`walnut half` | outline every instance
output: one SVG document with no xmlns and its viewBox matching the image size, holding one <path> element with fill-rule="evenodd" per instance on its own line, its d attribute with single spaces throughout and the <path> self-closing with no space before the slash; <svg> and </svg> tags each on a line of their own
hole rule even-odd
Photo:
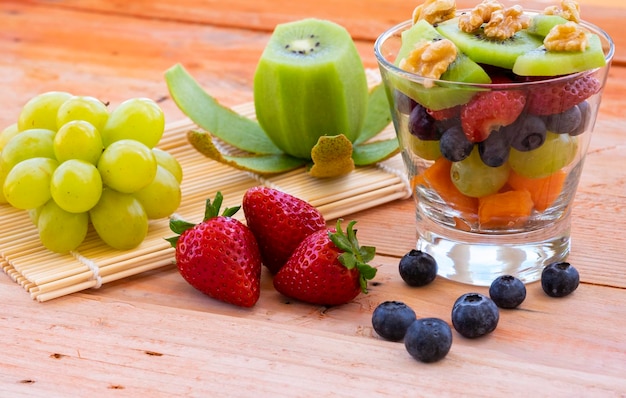
<svg viewBox="0 0 626 398">
<path fill-rule="evenodd" d="M 399 67 L 404 70 L 431 79 L 439 79 L 449 66 L 456 58 L 457 54 L 456 45 L 447 39 L 432 41 L 423 40 L 417 43 L 414 49 L 409 53 L 407 57 L 402 59 L 399 64 Z M 427 87 L 432 87 L 432 82 L 423 84 Z"/>
<path fill-rule="evenodd" d="M 470 33 L 481 27 L 483 23 L 489 22 L 493 13 L 504 9 L 504 6 L 496 0 L 484 0 L 473 8 L 473 9 L 459 17 L 459 29 L 464 32 Z"/>
<path fill-rule="evenodd" d="M 423 19 L 424 20 L 431 24 L 436 24 L 451 19 L 455 16 L 456 8 L 456 4 L 455 0 L 427 0 L 422 4 L 417 6 L 414 10 L 412 15 L 413 23 Z"/>
<path fill-rule="evenodd" d="M 588 38 L 583 28 L 575 22 L 570 21 L 564 24 L 555 25 L 546 36 L 544 39 L 544 46 L 549 51 L 584 51 L 588 45 Z"/>
<path fill-rule="evenodd" d="M 484 32 L 487 37 L 494 38 L 500 40 L 505 40 L 513 36 L 515 33 L 528 27 L 530 23 L 530 17 L 524 13 L 522 7 L 519 5 L 515 5 L 505 10 L 499 10 L 493 13 L 490 20 L 484 27 Z"/>
<path fill-rule="evenodd" d="M 578 3 L 574 0 L 562 0 L 559 6 L 550 6 L 544 9 L 544 14 L 549 15 L 557 15 L 562 17 L 570 21 L 579 23 L 581 19 L 580 18 L 580 8 Z"/>
</svg>

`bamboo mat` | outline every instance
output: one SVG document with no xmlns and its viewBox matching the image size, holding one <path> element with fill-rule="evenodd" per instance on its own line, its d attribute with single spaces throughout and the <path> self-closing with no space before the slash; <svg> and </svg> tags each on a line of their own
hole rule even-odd
<svg viewBox="0 0 626 398">
<path fill-rule="evenodd" d="M 214 198 L 216 191 L 221 191 L 224 197 L 223 207 L 240 205 L 244 194 L 248 188 L 259 185 L 265 185 L 284 191 L 308 201 L 319 209 L 328 221 L 391 201 L 409 197 L 411 193 L 401 159 L 399 155 L 373 166 L 358 168 L 347 176 L 330 179 L 316 179 L 308 176 L 303 168 L 277 175 L 263 177 L 253 173 L 241 171 L 209 159 L 199 153 L 187 142 L 186 131 L 198 127 L 188 120 L 182 120 L 167 126 L 159 147 L 173 154 L 182 165 L 184 176 L 181 186 L 182 196 L 181 205 L 174 216 L 196 223 L 202 220 L 206 198 Z M 59 254 L 48 251 L 41 245 L 36 228 L 31 222 L 26 211 L 14 209 L 8 205 L 0 205 L 0 219 L 3 227 L 0 233 L 0 265 L 5 273 L 28 292 L 34 300 L 42 302 L 87 289 L 98 288 L 103 284 L 169 265 L 174 262 L 174 250 L 164 238 L 172 236 L 167 219 L 151 220 L 148 235 L 140 246 L 132 250 L 124 251 L 115 250 L 102 243 L 91 226 L 86 239 L 76 251 L 68 254 Z M 233 107 L 238 113 L 254 118 L 253 103 Z M 389 125 L 381 134 L 380 138 L 394 137 L 393 127 Z M 245 220 L 241 209 L 234 217 Z"/>
</svg>

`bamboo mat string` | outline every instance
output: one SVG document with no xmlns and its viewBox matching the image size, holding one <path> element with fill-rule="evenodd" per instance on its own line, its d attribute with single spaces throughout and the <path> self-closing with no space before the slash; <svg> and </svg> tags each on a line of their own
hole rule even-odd
<svg viewBox="0 0 626 398">
<path fill-rule="evenodd" d="M 100 269 L 96 262 L 89 259 L 85 257 L 76 251 L 69 252 L 81 263 L 87 266 L 93 274 L 93 278 L 97 283 L 92 287 L 95 289 L 99 289 L 102 285 L 102 278 L 100 275 Z"/>
</svg>

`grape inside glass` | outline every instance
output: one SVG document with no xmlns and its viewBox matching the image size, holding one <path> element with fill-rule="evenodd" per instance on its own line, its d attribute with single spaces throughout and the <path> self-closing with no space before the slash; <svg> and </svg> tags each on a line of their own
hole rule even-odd
<svg viewBox="0 0 626 398">
<path fill-rule="evenodd" d="M 416 205 L 417 248 L 430 254 L 437 260 L 439 276 L 464 283 L 487 286 L 500 275 L 514 275 L 526 283 L 538 280 L 545 265 L 565 259 L 570 250 L 570 218 L 572 206 L 614 50 L 612 39 L 600 28 L 585 22 L 579 24 L 598 37 L 606 65 L 585 71 L 549 77 L 521 76 L 512 72 L 511 67 L 479 65 L 489 77 L 486 84 L 480 71 L 464 66 L 437 79 L 427 78 L 399 67 L 398 62 L 402 47 L 403 32 L 412 28 L 413 22 L 407 21 L 385 31 L 375 43 L 375 52 L 390 103 L 393 120 Z M 505 125 L 490 129 L 491 118 Z M 535 68 L 531 59 L 525 68 Z M 577 100 L 574 93 L 581 93 Z"/>
</svg>

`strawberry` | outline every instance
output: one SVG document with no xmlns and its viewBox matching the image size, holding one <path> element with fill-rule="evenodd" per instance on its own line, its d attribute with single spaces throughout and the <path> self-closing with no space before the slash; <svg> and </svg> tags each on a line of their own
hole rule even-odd
<svg viewBox="0 0 626 398">
<path fill-rule="evenodd" d="M 283 266 L 291 254 L 305 237 L 318 230 L 325 229 L 326 225 L 324 217 L 314 206 L 303 200 L 282 191 L 261 186 L 248 189 L 244 195 L 242 204 L 247 224 L 258 242 L 263 264 L 274 274 Z"/>
<path fill-rule="evenodd" d="M 301 242 L 287 262 L 274 277 L 273 283 L 276 290 L 288 297 L 313 304 L 324 305 L 328 306 L 345 304 L 355 298 L 360 292 L 367 293 L 367 280 L 373 279 L 377 270 L 366 263 L 375 257 L 375 248 L 370 246 L 360 246 L 356 238 L 356 232 L 353 228 L 355 221 L 350 222 L 345 233 L 341 229 L 340 220 L 338 220 L 336 227 L 320 230 L 310 235 Z"/>
<path fill-rule="evenodd" d="M 497 131 L 500 127 L 508 125 L 514 122 L 523 110 L 526 102 L 525 94 L 520 91 L 487 91 L 477 93 L 468 103 L 464 105 L 461 111 L 461 125 L 466 136 L 470 141 L 475 143 L 484 141 L 493 131 Z"/>
<path fill-rule="evenodd" d="M 537 115 L 543 115 L 558 114 L 563 112 L 582 102 L 592 95 L 597 93 L 601 89 L 601 84 L 599 80 L 593 76 L 586 75 L 578 79 L 552 84 L 542 84 L 529 90 L 528 99 L 528 112 Z"/>
<path fill-rule="evenodd" d="M 436 121 L 441 121 L 451 119 L 459 116 L 460 112 L 461 106 L 456 106 L 439 110 L 435 110 L 427 109 L 427 113 Z"/>
<path fill-rule="evenodd" d="M 251 307 L 258 301 L 260 294 L 261 260 L 259 248 L 253 234 L 247 226 L 232 217 L 240 207 L 226 208 L 220 216 L 219 211 L 223 198 L 219 191 L 213 203 L 207 199 L 204 219 L 200 224 L 194 224 L 181 220 L 170 220 L 170 229 L 179 235 L 167 239 L 175 249 L 176 264 L 181 275 L 190 285 L 207 295 L 225 302 L 244 307 Z"/>
</svg>

